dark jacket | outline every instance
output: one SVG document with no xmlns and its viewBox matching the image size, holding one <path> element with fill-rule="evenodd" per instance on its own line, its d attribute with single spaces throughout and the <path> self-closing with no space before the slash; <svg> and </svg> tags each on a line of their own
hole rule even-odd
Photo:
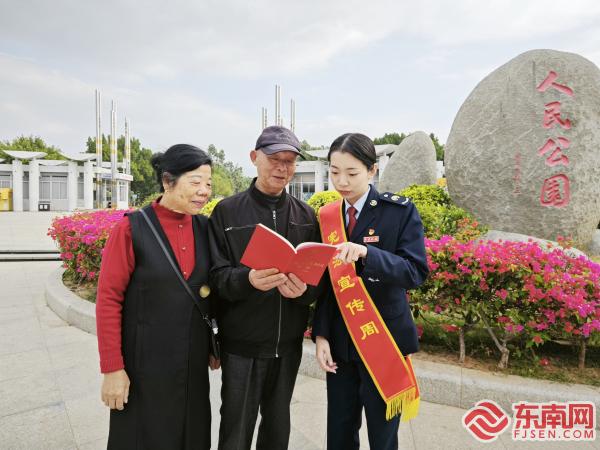
<svg viewBox="0 0 600 450">
<path fill-rule="evenodd" d="M 368 246 L 367 256 L 364 263 L 360 259 L 356 265 L 356 269 L 394 339 L 404 355 L 418 352 L 418 341 L 416 329 L 407 299 L 406 290 L 416 288 L 424 282 L 429 272 L 425 250 L 423 226 L 416 207 L 407 198 L 389 193 L 380 194 L 372 187 L 349 241 Z M 334 360 L 359 360 L 359 356 L 355 349 L 341 315 L 327 274 L 325 294 L 319 296 L 313 326 L 313 336 L 322 336 L 328 339 Z M 364 238 L 378 236 L 379 241 L 365 244 Z"/>
<path fill-rule="evenodd" d="M 247 357 L 278 357 L 300 349 L 307 322 L 309 306 L 316 299 L 315 288 L 310 286 L 301 297 L 294 299 L 283 298 L 276 288 L 266 292 L 255 289 L 249 282 L 249 268 L 240 264 L 240 260 L 257 224 L 261 223 L 287 238 L 295 246 L 306 241 L 320 241 L 317 221 L 314 212 L 309 206 L 284 192 L 278 200 L 264 194 L 255 188 L 255 179 L 248 190 L 225 199 L 217 204 L 209 220 L 209 229 L 212 266 L 210 273 L 211 285 L 220 299 L 218 308 L 219 332 L 223 351 Z"/>
</svg>

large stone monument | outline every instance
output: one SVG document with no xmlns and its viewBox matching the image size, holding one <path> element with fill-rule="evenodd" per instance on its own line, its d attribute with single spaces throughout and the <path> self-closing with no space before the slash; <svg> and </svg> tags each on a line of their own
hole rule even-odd
<svg viewBox="0 0 600 450">
<path fill-rule="evenodd" d="M 445 167 L 450 195 L 458 205 L 473 213 L 490 228 L 555 240 L 558 235 L 571 236 L 581 249 L 589 245 L 600 219 L 600 71 L 593 63 L 578 55 L 550 50 L 533 50 L 520 55 L 494 71 L 479 83 L 463 104 L 455 119 L 445 147 Z"/>
<path fill-rule="evenodd" d="M 418 131 L 409 135 L 402 141 L 394 152 L 381 175 L 379 182 L 378 190 L 382 192 L 386 191 L 397 192 L 413 184 L 435 184 L 437 173 L 435 148 L 431 139 L 425 132 Z"/>
</svg>

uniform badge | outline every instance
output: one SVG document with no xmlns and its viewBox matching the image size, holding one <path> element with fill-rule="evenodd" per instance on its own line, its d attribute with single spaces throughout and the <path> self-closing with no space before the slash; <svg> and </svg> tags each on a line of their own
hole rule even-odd
<svg viewBox="0 0 600 450">
<path fill-rule="evenodd" d="M 369 229 L 368 232 L 369 236 L 370 236 L 374 235 L 375 231 L 374 229 Z"/>
<path fill-rule="evenodd" d="M 377 201 L 373 199 L 373 200 L 370 201 L 370 206 L 375 206 L 377 205 Z"/>
<path fill-rule="evenodd" d="M 209 286 L 208 285 L 204 285 L 200 287 L 199 292 L 200 296 L 203 298 L 205 298 L 209 296 L 211 291 Z"/>
<path fill-rule="evenodd" d="M 379 236 L 376 236 L 372 235 L 374 236 L 366 236 L 363 238 L 363 242 L 366 243 L 374 243 L 379 242 Z"/>
<path fill-rule="evenodd" d="M 395 195 L 394 195 L 390 198 L 394 201 L 397 201 L 399 198 L 399 196 Z"/>
</svg>

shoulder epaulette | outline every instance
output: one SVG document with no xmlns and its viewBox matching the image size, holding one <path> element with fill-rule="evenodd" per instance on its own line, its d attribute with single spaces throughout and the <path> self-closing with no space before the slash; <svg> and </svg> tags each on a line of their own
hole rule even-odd
<svg viewBox="0 0 600 450">
<path fill-rule="evenodd" d="M 384 193 L 380 195 L 380 200 L 386 201 L 390 203 L 397 204 L 402 206 L 406 206 L 410 203 L 410 199 L 407 197 L 388 192 Z"/>
</svg>

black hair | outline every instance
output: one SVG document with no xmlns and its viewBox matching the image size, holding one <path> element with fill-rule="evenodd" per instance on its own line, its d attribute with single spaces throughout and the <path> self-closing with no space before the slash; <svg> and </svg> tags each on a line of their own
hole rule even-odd
<svg viewBox="0 0 600 450">
<path fill-rule="evenodd" d="M 370 172 L 376 162 L 376 151 L 373 141 L 365 135 L 358 133 L 346 133 L 335 139 L 331 145 L 326 159 L 330 162 L 332 153 L 337 151 L 349 153 L 363 163 Z"/>
<path fill-rule="evenodd" d="M 185 173 L 196 169 L 201 166 L 206 165 L 212 166 L 212 161 L 206 152 L 197 147 L 187 144 L 177 144 L 170 147 L 163 153 L 160 152 L 153 155 L 151 159 L 151 163 L 156 175 L 156 178 L 160 188 L 160 192 L 164 192 L 163 180 L 171 184 L 176 184 L 179 178 Z"/>
</svg>

